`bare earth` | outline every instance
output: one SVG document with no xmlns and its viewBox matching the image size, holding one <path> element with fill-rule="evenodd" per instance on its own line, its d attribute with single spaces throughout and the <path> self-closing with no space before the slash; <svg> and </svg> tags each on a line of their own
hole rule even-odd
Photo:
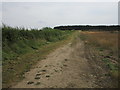
<svg viewBox="0 0 120 90">
<path fill-rule="evenodd" d="M 64 45 L 64 46 L 57 49 L 52 53 L 47 56 L 46 59 L 40 61 L 35 67 L 25 74 L 25 79 L 17 84 L 11 88 L 95 88 L 97 87 L 102 88 L 102 86 L 100 86 L 96 83 L 97 81 L 97 75 L 95 75 L 93 69 L 93 65 L 91 68 L 91 66 L 88 59 L 85 58 L 85 52 L 84 43 L 79 39 L 77 39 L 77 43 L 73 45 L 71 43 Z"/>
</svg>

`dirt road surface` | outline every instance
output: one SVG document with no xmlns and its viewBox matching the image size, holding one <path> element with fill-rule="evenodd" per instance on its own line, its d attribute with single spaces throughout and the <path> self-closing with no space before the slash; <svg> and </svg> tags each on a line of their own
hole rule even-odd
<svg viewBox="0 0 120 90">
<path fill-rule="evenodd" d="M 99 85 L 98 82 L 98 77 L 94 72 L 93 68 L 96 68 L 97 65 L 93 65 L 92 68 L 89 62 L 89 59 L 86 59 L 85 54 L 85 49 L 83 41 L 82 41 L 78 38 L 77 38 L 75 44 L 69 43 L 57 49 L 52 53 L 47 56 L 46 59 L 40 61 L 35 67 L 25 74 L 25 79 L 20 82 L 16 85 L 11 88 L 101 88 L 106 86 Z M 99 72 L 99 69 L 98 70 Z"/>
</svg>

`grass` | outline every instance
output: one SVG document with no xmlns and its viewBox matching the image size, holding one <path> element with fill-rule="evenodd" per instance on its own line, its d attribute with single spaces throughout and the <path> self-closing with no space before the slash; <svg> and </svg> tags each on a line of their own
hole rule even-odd
<svg viewBox="0 0 120 90">
<path fill-rule="evenodd" d="M 104 49 L 111 49 L 109 50 L 113 51 L 113 53 L 117 54 L 114 52 L 117 52 L 118 48 L 118 33 L 117 32 L 113 33 L 109 32 L 105 31 L 107 32 L 104 31 L 102 32 L 85 32 L 81 33 L 85 36 L 82 38 L 87 38 L 86 43 L 91 44 L 95 46 L 97 46 Z"/>
<path fill-rule="evenodd" d="M 50 44 L 48 43 L 59 41 L 67 37 L 71 32 L 69 31 L 63 31 L 57 30 L 50 28 L 44 28 L 40 30 L 36 29 L 26 30 L 28 29 L 20 28 L 15 28 L 7 26 L 4 25 L 2 28 L 2 44 L 3 48 L 2 46 L 3 51 L 2 54 L 3 60 L 10 60 L 15 59 L 19 56 L 31 51 L 36 50 L 43 45 Z"/>
<path fill-rule="evenodd" d="M 37 62 L 47 57 L 45 56 L 52 52 L 57 48 L 69 42 L 75 36 L 74 31 L 70 32 L 71 31 L 67 31 L 47 30 L 45 31 L 40 31 L 40 33 L 45 34 L 46 34 L 45 36 L 41 38 L 41 36 L 38 38 L 31 39 L 26 36 L 20 37 L 25 39 L 16 40 L 18 41 L 11 43 L 11 45 L 7 45 L 9 44 L 9 41 L 5 39 L 4 39 L 3 43 L 5 44 L 3 48 L 3 55 L 4 59 L 2 63 L 3 65 L 3 71 L 2 76 L 3 74 L 3 80 L 2 85 L 3 83 L 3 88 L 7 88 L 16 83 L 24 79 L 24 74 L 27 72 L 36 65 Z M 51 39 L 47 38 L 50 37 Z M 55 35 L 55 36 L 53 35 L 54 33 Z M 28 38 L 23 38 L 26 37 Z M 49 29 L 48 27 L 47 29 Z M 27 32 L 29 32 L 28 30 Z M 35 31 L 34 32 L 35 34 Z M 61 35 L 58 35 L 59 34 Z"/>
<path fill-rule="evenodd" d="M 109 74 L 110 72 L 111 77 L 116 78 L 118 78 L 118 72 L 119 74 L 118 70 L 119 66 L 118 65 L 118 57 L 120 57 L 120 54 L 118 54 L 118 50 L 120 50 L 120 48 L 118 46 L 118 34 L 120 33 L 116 32 L 103 31 L 99 32 L 101 31 L 96 31 L 92 32 L 91 30 L 91 32 L 85 31 L 86 32 L 81 32 L 80 37 L 85 43 L 85 45 L 91 47 L 89 48 L 93 48 L 93 46 L 98 53 L 98 55 L 97 55 L 105 64 L 108 69 Z M 96 54 L 95 52 L 94 54 Z"/>
</svg>

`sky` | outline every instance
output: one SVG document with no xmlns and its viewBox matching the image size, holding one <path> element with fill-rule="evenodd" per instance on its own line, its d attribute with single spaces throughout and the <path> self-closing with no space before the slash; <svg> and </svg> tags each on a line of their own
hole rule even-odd
<svg viewBox="0 0 120 90">
<path fill-rule="evenodd" d="M 120 0 L 0 0 L 0 1 L 7 2 L 118 2 Z"/>
<path fill-rule="evenodd" d="M 118 4 L 117 0 L 103 0 L 106 2 L 97 2 L 97 0 L 93 0 L 92 2 L 87 2 L 88 0 L 86 2 L 82 2 L 84 0 L 82 0 L 79 2 L 75 2 L 76 0 L 73 3 L 73 0 L 70 1 L 72 2 L 46 2 L 42 2 L 44 0 L 40 0 L 41 2 L 7 2 L 7 0 L 4 1 L 6 2 L 2 2 L 2 10 L 0 6 L 0 13 L 3 13 L 2 14 L 2 23 L 12 26 L 16 26 L 30 28 L 36 28 L 51 27 L 63 25 L 101 25 L 105 25 L 118 24 Z M 30 0 L 32 1 L 34 0 Z M 1 17 L 1 14 L 0 15 Z"/>
</svg>

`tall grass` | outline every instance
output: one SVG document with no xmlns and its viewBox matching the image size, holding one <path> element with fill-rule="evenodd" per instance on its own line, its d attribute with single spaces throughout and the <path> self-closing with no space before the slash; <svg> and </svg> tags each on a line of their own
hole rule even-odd
<svg viewBox="0 0 120 90">
<path fill-rule="evenodd" d="M 108 71 L 113 78 L 117 78 L 118 80 L 118 74 L 120 73 L 118 68 L 119 68 L 118 60 L 120 57 L 120 53 L 117 52 L 120 50 L 119 46 L 118 48 L 119 43 L 118 45 L 118 40 L 119 32 L 102 31 L 101 32 L 99 31 L 92 32 L 91 30 L 91 32 L 85 31 L 86 32 L 81 32 L 80 38 L 85 42 L 85 45 L 94 50 L 96 51 L 94 52 L 98 52 L 93 54 L 95 55 L 97 59 L 99 59 L 104 62 L 107 67 L 108 67 Z"/>
<path fill-rule="evenodd" d="M 49 44 L 49 43 L 58 41 L 63 39 L 71 32 L 69 31 L 62 31 L 50 28 L 44 28 L 40 30 L 36 29 L 32 29 L 30 30 L 23 28 L 15 28 L 4 25 L 3 24 L 2 31 L 2 36 L 3 52 L 3 60 L 5 60 L 16 59 L 19 55 L 24 54 L 31 51 L 32 50 L 36 50 L 42 46 L 42 45 Z"/>
<path fill-rule="evenodd" d="M 113 32 L 105 31 L 99 32 L 95 31 L 97 32 L 82 32 L 81 35 L 82 39 L 86 40 L 85 41 L 86 44 L 87 42 L 87 44 L 95 46 L 100 47 L 104 49 L 111 50 L 114 55 L 117 55 L 118 53 L 118 32 Z"/>
</svg>

